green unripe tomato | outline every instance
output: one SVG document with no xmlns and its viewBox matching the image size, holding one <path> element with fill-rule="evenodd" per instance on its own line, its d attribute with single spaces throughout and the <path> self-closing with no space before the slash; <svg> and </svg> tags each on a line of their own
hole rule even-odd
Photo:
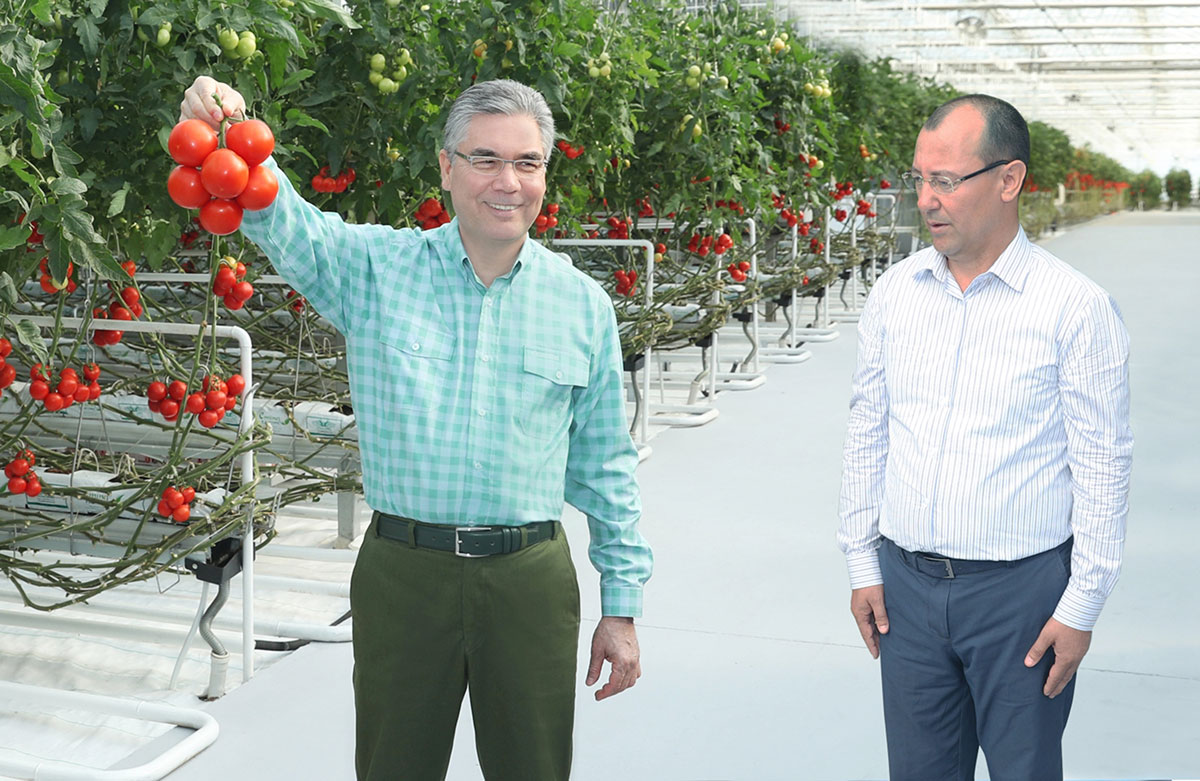
<svg viewBox="0 0 1200 781">
<path fill-rule="evenodd" d="M 703 131 L 701 125 L 698 123 L 693 126 L 692 131 L 692 135 L 693 139 L 698 139 L 702 135 Z"/>
<path fill-rule="evenodd" d="M 600 75 L 600 68 L 599 68 L 594 65 L 588 67 L 588 75 L 592 78 L 598 78 Z"/>
<path fill-rule="evenodd" d="M 368 81 L 373 85 L 377 86 L 383 78 L 383 74 L 380 72 L 371 70 L 368 75 Z"/>
<path fill-rule="evenodd" d="M 599 68 L 599 75 L 604 78 L 608 78 L 610 75 L 612 70 L 610 65 L 606 63 Z"/>
<path fill-rule="evenodd" d="M 386 66 L 386 58 L 380 53 L 376 53 L 371 56 L 369 63 L 370 70 L 376 72 L 382 72 Z"/>
<path fill-rule="evenodd" d="M 139 26 L 137 29 L 136 34 L 139 40 L 143 42 L 148 42 L 149 38 L 143 27 Z"/>
<path fill-rule="evenodd" d="M 718 80 L 719 83 L 722 88 L 728 88 L 729 84 L 729 79 L 725 76 L 721 75 Z"/>
<path fill-rule="evenodd" d="M 399 66 L 398 68 L 393 71 L 392 78 L 396 81 L 402 81 L 407 78 L 408 72 L 407 68 L 403 66 Z"/>
<path fill-rule="evenodd" d="M 407 66 L 413 63 L 412 57 L 408 49 L 405 48 L 400 51 L 398 58 L 398 65 Z"/>
<path fill-rule="evenodd" d="M 160 29 L 165 29 L 168 33 L 172 31 L 172 25 L 170 21 L 165 21 L 160 25 Z"/>
<path fill-rule="evenodd" d="M 164 47 L 168 45 L 171 39 L 170 35 L 170 31 L 164 28 L 160 28 L 157 32 L 155 42 L 158 47 Z"/>
<path fill-rule="evenodd" d="M 697 78 L 701 75 L 702 71 L 700 67 L 695 65 L 691 65 L 688 70 L 688 75 L 694 78 Z"/>
<path fill-rule="evenodd" d="M 221 30 L 218 35 L 218 40 L 219 44 L 224 51 L 229 51 L 236 48 L 239 41 L 239 37 L 236 31 L 232 29 L 227 28 Z"/>
<path fill-rule="evenodd" d="M 690 88 L 694 89 L 699 87 L 700 83 L 698 79 L 689 75 L 685 80 L 686 85 Z"/>
<path fill-rule="evenodd" d="M 391 79 L 383 76 L 376 86 L 382 94 L 390 94 L 398 90 L 398 85 Z"/>
<path fill-rule="evenodd" d="M 248 58 L 256 52 L 257 48 L 255 35 L 252 32 L 246 31 L 240 35 L 236 50 L 237 55 L 242 58 Z"/>
<path fill-rule="evenodd" d="M 505 57 L 501 59 L 501 68 L 508 69 L 513 67 L 513 62 L 509 58 Z"/>
<path fill-rule="evenodd" d="M 387 5 L 390 7 L 396 7 L 400 4 L 400 0 L 386 0 Z"/>
</svg>

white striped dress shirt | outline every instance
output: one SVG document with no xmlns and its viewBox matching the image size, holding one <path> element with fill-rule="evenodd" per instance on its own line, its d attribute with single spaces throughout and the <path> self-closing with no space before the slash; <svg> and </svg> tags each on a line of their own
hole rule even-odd
<svg viewBox="0 0 1200 781">
<path fill-rule="evenodd" d="M 961 291 L 941 254 L 931 247 L 914 254 L 883 274 L 872 290 L 858 325 L 858 354 L 845 447 L 838 544 L 847 557 L 852 589 L 882 583 L 877 555 L 881 534 L 907 550 L 973 560 L 1016 560 L 1051 549 L 1074 535 L 1071 578 L 1053 616 L 1063 624 L 1090 631 L 1118 577 L 1124 540 L 1132 446 L 1129 424 L 1128 336 L 1114 301 L 1105 291 L 1070 266 L 1033 243 L 1020 231 L 990 269 Z"/>
</svg>

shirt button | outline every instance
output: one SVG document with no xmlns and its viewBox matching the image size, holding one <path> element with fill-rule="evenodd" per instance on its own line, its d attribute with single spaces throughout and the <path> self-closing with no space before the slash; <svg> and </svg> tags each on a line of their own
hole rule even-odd
<svg viewBox="0 0 1200 781">
<path fill-rule="evenodd" d="M 562 375 L 563 376 L 561 371 L 557 371 L 555 375 L 556 379 L 562 379 Z"/>
<path fill-rule="evenodd" d="M 483 464 L 481 462 L 477 461 L 473 465 L 476 470 L 480 470 L 483 468 Z"/>
<path fill-rule="evenodd" d="M 480 408 L 479 410 L 478 408 L 478 415 L 481 416 L 486 416 L 487 412 L 485 409 Z"/>
<path fill-rule="evenodd" d="M 490 360 L 490 356 L 486 355 L 481 356 L 481 361 L 486 363 Z"/>
<path fill-rule="evenodd" d="M 420 344 L 416 342 L 414 342 L 411 346 L 414 351 L 419 351 L 420 349 Z"/>
</svg>

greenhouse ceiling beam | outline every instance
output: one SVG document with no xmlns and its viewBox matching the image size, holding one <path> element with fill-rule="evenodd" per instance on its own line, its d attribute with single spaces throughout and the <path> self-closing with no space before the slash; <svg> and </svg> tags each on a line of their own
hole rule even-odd
<svg viewBox="0 0 1200 781">
<path fill-rule="evenodd" d="M 1073 23 L 1031 22 L 1027 24 L 986 24 L 985 29 L 989 31 L 1007 31 L 1045 29 L 1081 30 L 1098 29 L 1108 30 L 1119 29 L 1146 30 L 1169 29 L 1200 29 L 1200 22 L 1158 23 L 1118 22 L 1114 23 L 1092 22 Z M 893 34 L 897 32 L 958 32 L 953 22 L 941 25 L 907 25 L 903 23 L 881 27 L 877 25 L 865 26 L 822 28 L 821 33 L 828 34 L 876 33 L 885 34 Z"/>
<path fill-rule="evenodd" d="M 890 45 L 897 48 L 958 47 L 1033 46 L 1094 46 L 1101 45 L 1110 46 L 1133 45 L 1142 46 L 1193 45 L 1200 44 L 1200 35 L 1190 38 L 1143 40 L 1117 39 L 1088 39 L 1084 40 L 1046 39 L 1029 40 L 1009 39 L 1000 40 L 986 39 L 965 44 L 961 41 L 955 40 L 915 42 L 898 42 Z"/>
<path fill-rule="evenodd" d="M 1170 55 L 1121 55 L 1058 57 L 1016 57 L 964 59 L 943 59 L 931 58 L 922 60 L 920 64 L 955 66 L 995 65 L 999 63 L 1014 65 L 1078 65 L 1093 69 L 1096 64 L 1157 63 L 1193 63 L 1200 64 L 1200 53 L 1188 56 Z"/>
<path fill-rule="evenodd" d="M 887 5 L 862 2 L 858 6 L 857 15 L 872 14 L 883 12 L 972 12 L 1002 10 L 1042 11 L 1047 10 L 1107 9 L 1112 8 L 1126 10 L 1161 8 L 1195 8 L 1195 0 L 1153 0 L 1146 2 L 1136 2 L 1132 0 L 1036 0 L 1032 2 L 991 2 L 975 4 L 957 3 L 925 3 L 919 1 L 915 3 L 895 4 Z M 826 0 L 810 0 L 806 2 L 792 1 L 790 8 L 829 11 L 830 3 Z"/>
</svg>

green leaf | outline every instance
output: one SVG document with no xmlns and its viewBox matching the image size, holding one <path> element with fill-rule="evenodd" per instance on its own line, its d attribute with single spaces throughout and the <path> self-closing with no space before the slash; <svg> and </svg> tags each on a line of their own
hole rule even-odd
<svg viewBox="0 0 1200 781">
<path fill-rule="evenodd" d="M 21 225 L 17 225 L 0 231 L 0 251 L 8 250 L 24 244 L 26 239 L 29 235 L 29 229 Z"/>
<path fill-rule="evenodd" d="M 102 17 L 108 5 L 109 0 L 90 0 L 89 4 L 92 15 L 98 18 Z"/>
<path fill-rule="evenodd" d="M 329 129 L 320 121 L 297 109 L 289 109 L 285 115 L 287 122 L 287 127 L 312 127 L 317 128 L 328 134 L 330 133 Z"/>
<path fill-rule="evenodd" d="M 99 31 L 92 17 L 85 16 L 78 19 L 75 26 L 81 43 L 85 53 L 89 57 L 95 57 L 99 49 Z"/>
<path fill-rule="evenodd" d="M 553 53 L 557 56 L 567 59 L 573 58 L 583 50 L 583 46 L 567 41 L 562 41 L 554 46 Z"/>
<path fill-rule="evenodd" d="M 111 218 L 121 213 L 124 209 L 127 196 L 131 185 L 127 181 L 123 187 L 115 192 L 105 217 Z"/>
<path fill-rule="evenodd" d="M 81 195 L 87 191 L 87 186 L 82 180 L 72 177 L 64 176 L 56 179 L 51 186 L 51 191 L 57 195 L 61 195 L 72 194 Z"/>
<path fill-rule="evenodd" d="M 17 305 L 17 291 L 12 279 L 7 272 L 0 272 L 0 299 L 11 309 Z"/>
<path fill-rule="evenodd" d="M 61 225 L 63 230 L 73 236 L 90 243 L 102 243 L 102 238 L 94 231 L 92 217 L 83 210 L 83 200 L 76 197 L 70 200 L 66 199 L 62 200 Z"/>
<path fill-rule="evenodd" d="M 49 0 L 37 0 L 31 9 L 35 17 L 40 22 L 45 25 L 50 25 L 53 21 L 50 12 L 50 5 Z"/>
<path fill-rule="evenodd" d="M 16 332 L 19 341 L 32 351 L 42 364 L 49 363 L 49 356 L 39 328 L 27 319 L 22 319 L 17 323 Z"/>
<path fill-rule="evenodd" d="M 343 5 L 333 0 L 297 0 L 297 6 L 305 8 L 316 15 L 339 23 L 348 30 L 360 29 L 361 25 L 358 24 L 346 10 Z"/>
<path fill-rule="evenodd" d="M 291 93 L 298 88 L 303 81 L 314 75 L 314 71 L 307 69 L 300 69 L 287 75 L 283 82 L 277 89 L 277 94 L 281 96 Z"/>
</svg>

